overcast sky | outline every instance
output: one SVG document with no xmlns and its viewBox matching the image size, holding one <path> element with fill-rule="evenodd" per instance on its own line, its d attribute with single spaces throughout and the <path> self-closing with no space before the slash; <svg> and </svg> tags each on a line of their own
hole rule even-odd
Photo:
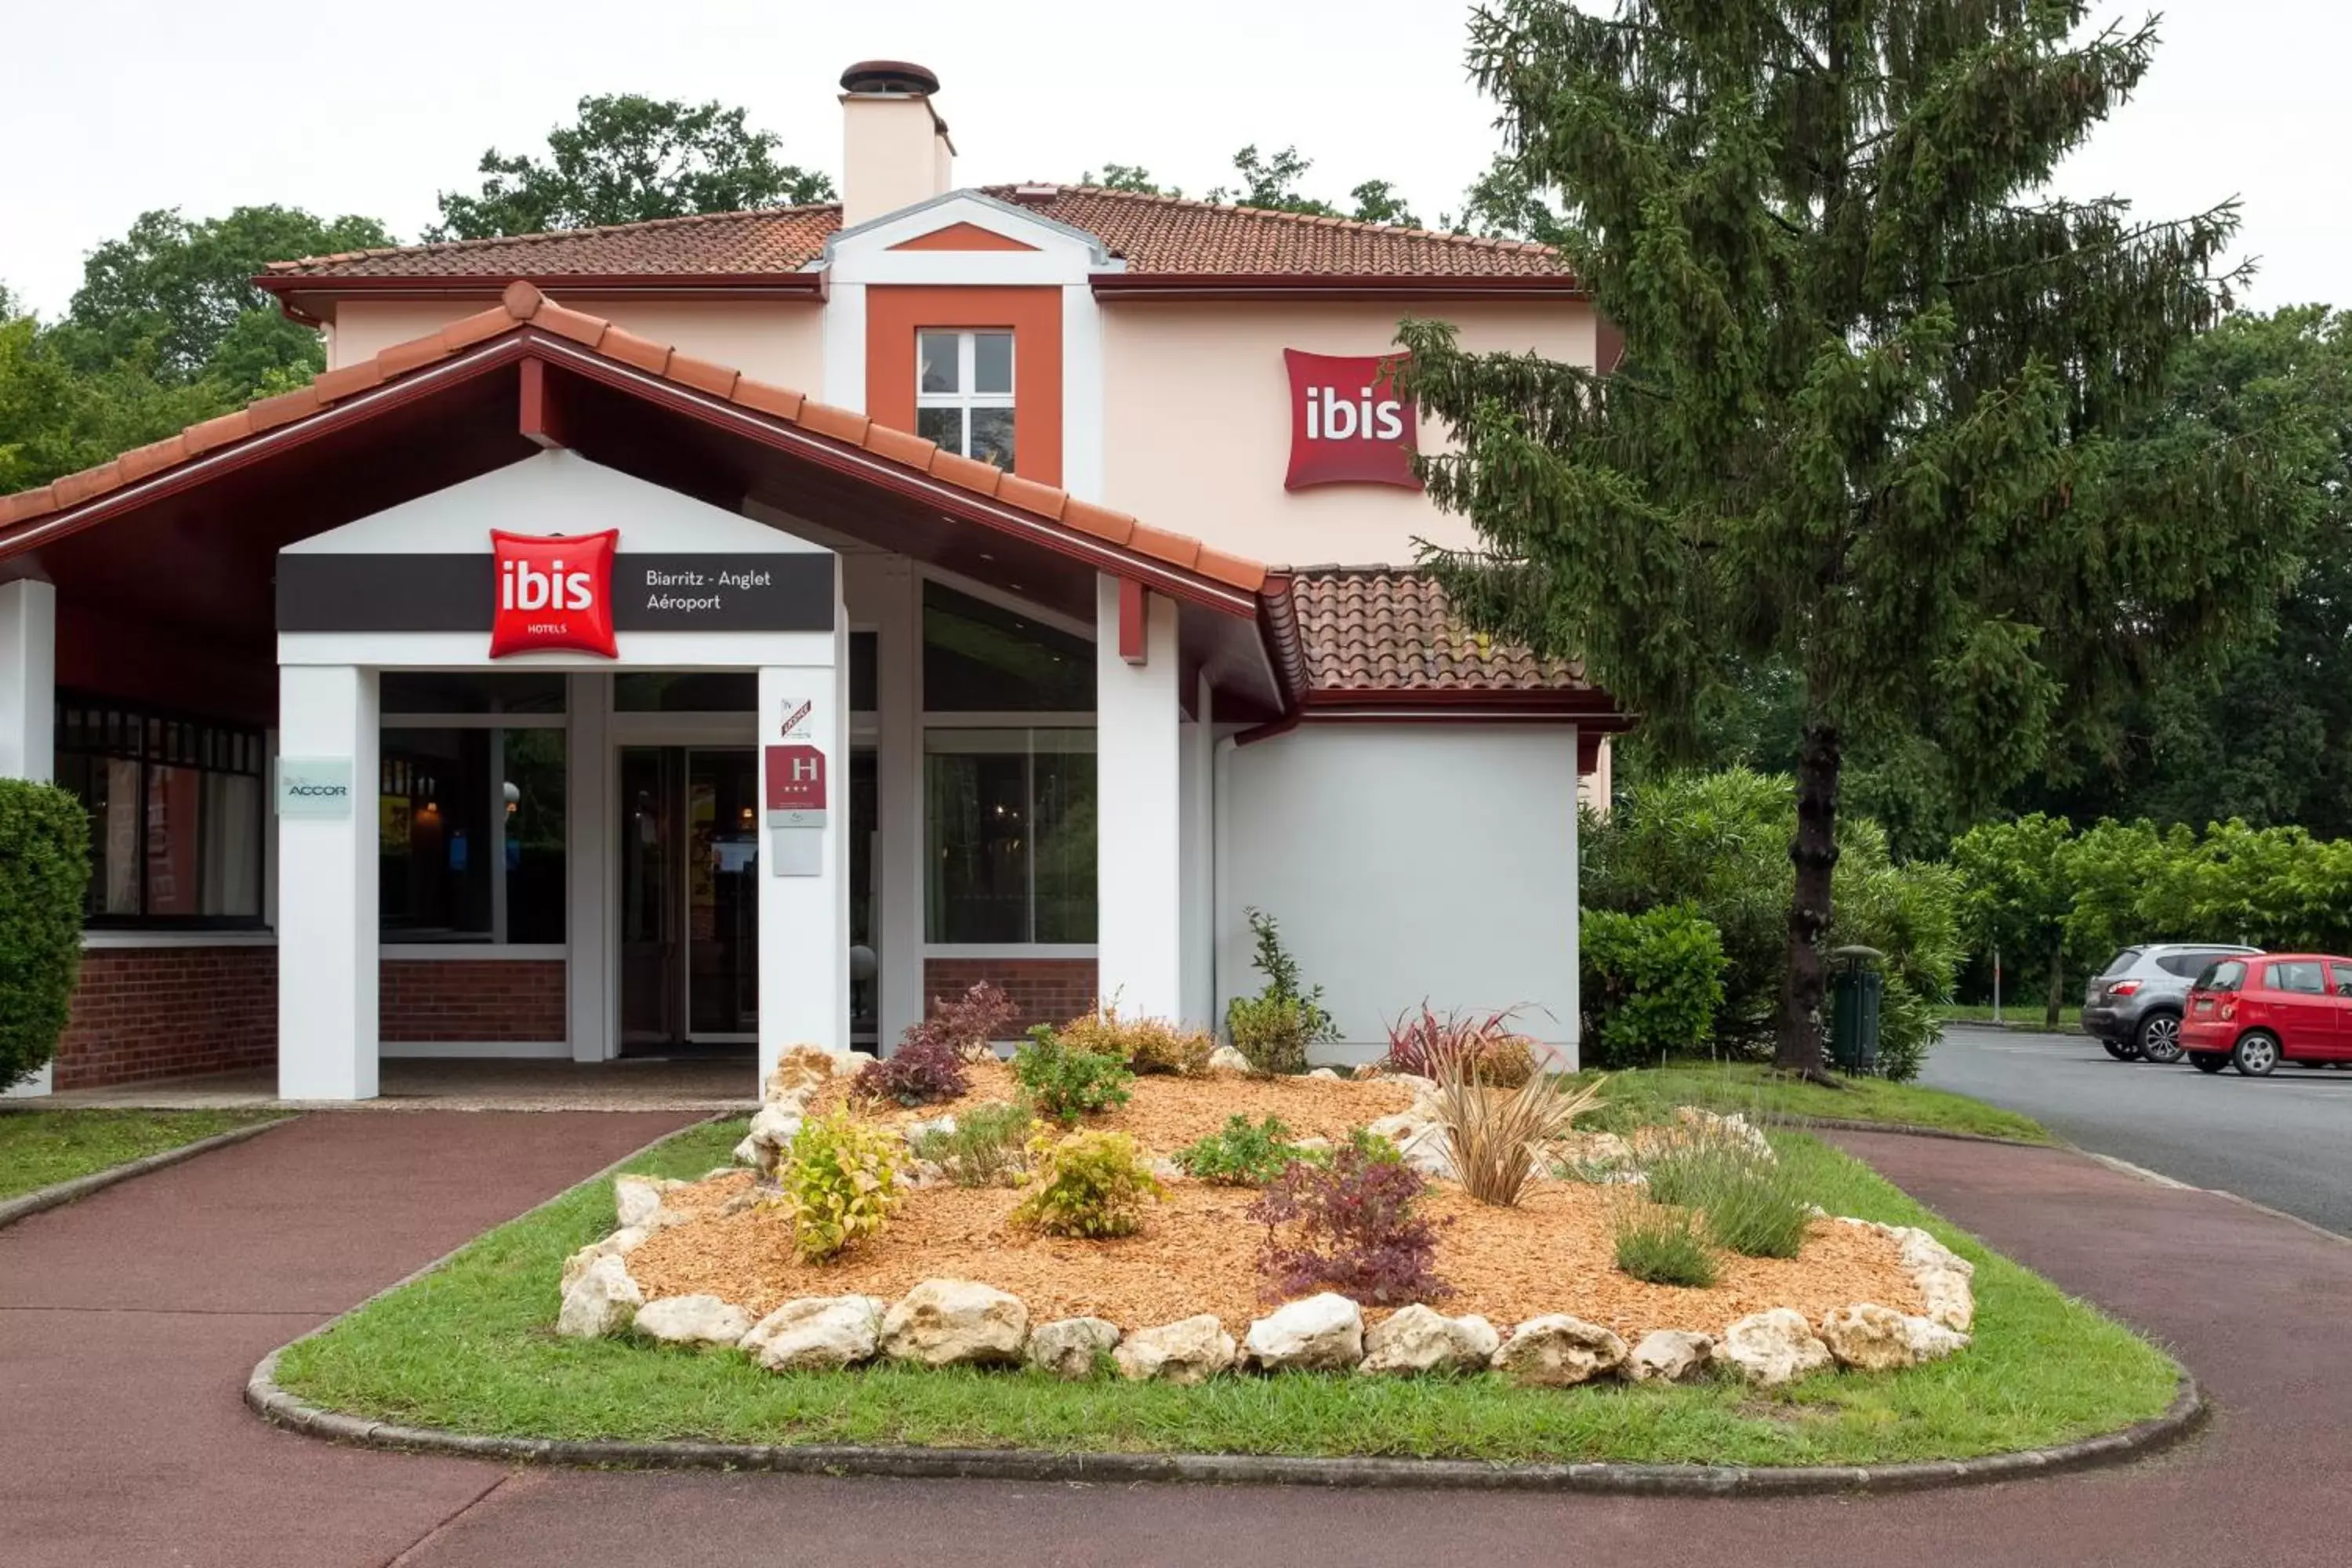
<svg viewBox="0 0 2352 1568">
<path fill-rule="evenodd" d="M 396 6 L 308 8 L 298 15 L 213 0 L 12 0 L 0 44 L 0 147 L 10 149 L 7 195 L 0 200 L 0 279 L 47 315 L 61 310 L 79 279 L 83 254 L 151 207 L 178 206 L 193 217 L 262 202 L 374 215 L 410 240 L 435 216 L 436 190 L 470 187 L 484 148 L 536 152 L 582 94 L 624 91 L 747 106 L 753 122 L 781 133 L 787 160 L 838 174 L 838 72 L 859 58 L 908 58 L 933 68 L 959 150 L 959 184 L 1071 179 L 1106 161 L 1139 163 L 1195 195 L 1230 176 L 1236 147 L 1294 144 L 1316 162 L 1306 188 L 1335 199 L 1364 178 L 1391 179 L 1427 222 L 1452 209 L 1495 145 L 1491 110 L 1464 82 L 1465 11 L 1442 0 L 1188 0 L 1177 5 L 906 0 L 819 5 L 802 0 L 572 0 L 509 8 L 488 0 L 405 0 Z M 2063 179 L 2070 195 L 2116 191 L 2150 215 L 2179 216 L 2234 195 L 2244 202 L 2243 250 L 2263 262 L 2249 300 L 2263 307 L 2317 299 L 2352 304 L 2344 258 L 2352 251 L 2351 8 L 2336 0 L 2175 0 L 2143 95 L 2107 125 Z"/>
</svg>

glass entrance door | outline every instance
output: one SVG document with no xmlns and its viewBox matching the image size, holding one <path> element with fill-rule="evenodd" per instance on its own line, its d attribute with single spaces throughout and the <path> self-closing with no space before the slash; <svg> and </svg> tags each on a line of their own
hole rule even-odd
<svg viewBox="0 0 2352 1568">
<path fill-rule="evenodd" d="M 755 1039 L 758 1016 L 758 883 L 761 833 L 754 753 L 751 749 L 689 750 L 686 766 L 686 987 L 689 1039 Z"/>
<path fill-rule="evenodd" d="M 749 748 L 645 747 L 621 749 L 621 1008 L 625 1047 L 658 1047 L 691 1042 L 748 1042 L 756 1038 L 759 827 L 754 752 Z"/>
<path fill-rule="evenodd" d="M 624 1049 L 648 1051 L 691 1043 L 753 1042 L 758 1027 L 758 901 L 761 841 L 755 751 L 747 747 L 687 747 L 624 745 L 620 751 L 620 921 L 621 1012 Z M 852 753 L 848 795 L 851 943 L 871 952 L 875 942 L 877 781 L 873 752 L 859 749 Z M 870 1045 L 878 1005 L 878 980 L 874 967 L 843 954 L 852 966 L 853 1037 Z"/>
</svg>

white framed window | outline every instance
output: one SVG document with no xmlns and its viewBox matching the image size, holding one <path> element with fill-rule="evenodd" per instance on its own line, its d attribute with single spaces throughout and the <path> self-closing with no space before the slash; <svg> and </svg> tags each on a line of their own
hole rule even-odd
<svg viewBox="0 0 2352 1568">
<path fill-rule="evenodd" d="M 1014 462 L 1013 336 L 1010 330 L 933 330 L 917 331 L 917 433 L 954 452 L 1011 470 Z"/>
</svg>

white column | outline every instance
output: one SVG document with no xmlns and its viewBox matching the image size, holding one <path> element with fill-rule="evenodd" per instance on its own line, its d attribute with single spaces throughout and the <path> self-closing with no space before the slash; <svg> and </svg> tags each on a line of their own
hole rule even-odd
<svg viewBox="0 0 2352 1568">
<path fill-rule="evenodd" d="M 367 1100 L 378 1094 L 380 936 L 378 895 L 379 683 L 377 671 L 348 666 L 280 666 L 279 731 L 282 756 L 299 761 L 350 759 L 352 808 L 346 816 L 281 818 L 278 859 L 278 1094 L 289 1100 Z"/>
<path fill-rule="evenodd" d="M 1144 662 L 1130 664 L 1121 652 L 1120 583 L 1105 575 L 1098 578 L 1097 656 L 1098 955 L 1100 994 L 1129 1016 L 1177 1017 L 1183 1012 L 1180 710 L 1176 605 L 1163 595 L 1147 595 Z"/>
<path fill-rule="evenodd" d="M 921 580 L 905 558 L 892 558 L 886 566 L 878 609 L 877 686 L 879 731 L 877 748 L 879 899 L 875 924 L 880 965 L 877 1054 L 888 1054 L 908 1027 L 920 1021 L 928 1005 L 923 961 L 926 829 L 923 784 L 921 658 Z"/>
<path fill-rule="evenodd" d="M 610 879 L 620 831 L 613 803 L 614 758 L 608 744 L 611 675 L 595 671 L 571 674 L 566 680 L 566 852 L 567 1035 L 574 1062 L 598 1062 L 614 1055 L 618 1037 L 612 1026 L 617 951 L 609 931 L 617 895 Z"/>
<path fill-rule="evenodd" d="M 758 1079 L 763 1084 L 787 1046 L 809 1042 L 837 1052 L 851 1047 L 848 971 L 847 800 L 848 771 L 846 613 L 840 605 L 836 564 L 836 616 L 832 665 L 762 666 L 757 674 L 762 843 L 760 863 Z M 814 744 L 824 756 L 828 790 L 825 821 L 821 828 L 781 827 L 770 824 L 764 749 L 782 742 L 782 718 L 805 700 L 814 707 L 791 742 Z M 795 848 L 778 840 L 780 834 L 816 833 L 813 873 L 787 875 Z"/>
<path fill-rule="evenodd" d="M 0 775 L 48 783 L 54 776 L 54 661 L 55 590 L 47 583 L 21 580 L 0 584 Z M 45 1096 L 52 1090 L 53 1065 L 47 1063 L 13 1087 L 0 1082 L 0 1098 Z"/>
<path fill-rule="evenodd" d="M 47 782 L 53 778 L 54 760 L 55 589 L 47 583 L 20 580 L 0 584 L 0 776 Z"/>
<path fill-rule="evenodd" d="M 1211 715 L 1212 692 L 1209 678 L 1203 672 L 1195 678 L 1193 721 L 1181 726 L 1181 805 L 1182 826 L 1180 843 L 1182 886 L 1182 1022 L 1213 1029 L 1218 1022 L 1214 1003 L 1214 915 L 1213 911 L 1214 734 Z"/>
<path fill-rule="evenodd" d="M 1565 1042 L 1563 1071 L 1581 1068 L 1580 1005 L 1580 963 L 1570 962 L 1559 965 L 1558 983 L 1566 996 L 1561 1016 L 1557 1026 Z M 1567 811 L 1568 851 L 1564 873 L 1573 892 L 1581 867 L 1580 792 L 1572 788 L 1565 804 Z M 1566 900 L 1568 929 L 1562 952 L 1572 956 L 1580 952 L 1580 896 Z M 1567 738 L 1569 765 L 1573 777 L 1579 747 L 1579 734 L 1576 727 L 1569 727 Z M 1607 796 L 1602 796 L 1604 810 Z"/>
</svg>

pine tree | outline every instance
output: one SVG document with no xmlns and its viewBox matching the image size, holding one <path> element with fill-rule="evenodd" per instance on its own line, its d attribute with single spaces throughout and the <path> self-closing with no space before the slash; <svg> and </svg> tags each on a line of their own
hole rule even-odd
<svg viewBox="0 0 2352 1568">
<path fill-rule="evenodd" d="M 1472 19 L 1471 74 L 1501 106 L 1508 170 L 1521 190 L 1558 195 L 1564 250 L 1627 345 L 1615 373 L 1462 351 L 1443 323 L 1406 321 L 1410 387 L 1456 431 L 1459 449 L 1423 463 L 1432 497 L 1473 521 L 1481 546 L 1432 562 L 1474 623 L 1586 665 L 1669 742 L 1687 733 L 1706 696 L 1742 670 L 1781 662 L 1802 685 L 1793 883 L 1775 1055 L 1783 1068 L 1818 1076 L 1843 749 L 1852 736 L 1918 737 L 1937 746 L 1959 787 L 1989 793 L 2014 784 L 2162 668 L 2261 623 L 2290 575 L 2305 507 L 2278 478 L 2284 430 L 2144 440 L 2178 347 L 2229 306 L 2233 205 L 2178 221 L 2138 222 L 2120 200 L 2067 201 L 2045 194 L 2053 171 L 2132 89 L 2151 61 L 2153 26 L 2075 36 L 2087 7 L 2063 0 L 1623 0 L 1605 17 L 1547 0 L 1504 0 Z"/>
</svg>

